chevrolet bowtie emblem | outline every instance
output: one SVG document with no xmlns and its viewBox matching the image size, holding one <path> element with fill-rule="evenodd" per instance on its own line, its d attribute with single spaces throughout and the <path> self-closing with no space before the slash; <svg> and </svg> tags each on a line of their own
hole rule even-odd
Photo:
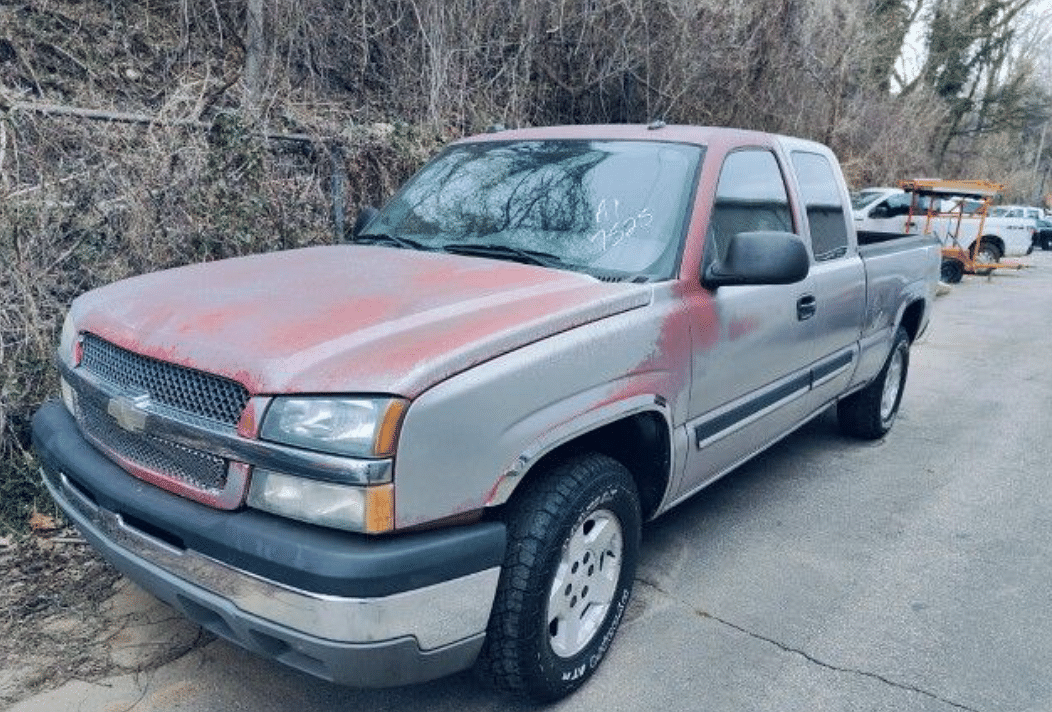
<svg viewBox="0 0 1052 712">
<path fill-rule="evenodd" d="M 147 415 L 145 408 L 149 405 L 150 399 L 148 395 L 142 395 L 133 398 L 124 396 L 118 396 L 110 399 L 107 406 L 107 411 L 122 429 L 133 433 L 142 432 L 145 426 Z"/>
</svg>

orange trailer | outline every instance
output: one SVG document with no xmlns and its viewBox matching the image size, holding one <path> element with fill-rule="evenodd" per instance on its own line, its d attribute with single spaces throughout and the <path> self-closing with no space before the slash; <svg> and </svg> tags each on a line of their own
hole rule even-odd
<svg viewBox="0 0 1052 712">
<path fill-rule="evenodd" d="M 900 181 L 900 188 L 913 195 L 906 227 L 907 231 L 923 218 L 923 234 L 936 234 L 942 244 L 942 259 L 941 280 L 948 283 L 958 283 L 965 273 L 985 275 L 996 269 L 1021 269 L 1022 263 L 996 261 L 983 251 L 980 240 L 976 239 L 969 250 L 961 245 L 961 226 L 964 220 L 979 220 L 977 235 L 982 235 L 990 204 L 995 196 L 1005 189 L 1001 184 L 980 180 L 913 179 Z"/>
</svg>

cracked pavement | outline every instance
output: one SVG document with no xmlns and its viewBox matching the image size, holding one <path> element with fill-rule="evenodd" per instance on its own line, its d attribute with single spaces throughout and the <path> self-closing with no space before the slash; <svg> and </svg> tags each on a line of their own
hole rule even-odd
<svg viewBox="0 0 1052 712">
<path fill-rule="evenodd" d="M 967 712 L 979 712 L 972 708 L 946 699 L 933 692 L 895 681 L 875 672 L 839 666 L 817 658 L 805 651 L 747 629 L 710 612 L 697 609 L 691 609 L 694 614 L 702 618 L 714 621 L 754 639 L 767 643 L 786 653 L 798 655 L 809 663 L 834 672 L 870 678 L 892 687 L 915 693 L 933 700 Z M 676 600 L 671 594 L 650 582 L 637 578 L 638 584 L 649 587 L 662 596 L 667 597 L 676 604 L 689 608 L 687 604 Z"/>
<path fill-rule="evenodd" d="M 1046 712 L 1052 707 L 1052 613 L 1047 591 L 1052 575 L 1052 500 L 1046 444 L 1052 432 L 1052 329 L 1052 253 L 1039 252 L 1024 260 L 1034 267 L 985 279 L 970 277 L 937 302 L 932 328 L 911 351 L 911 371 L 899 420 L 887 440 L 870 445 L 844 439 L 827 413 L 645 529 L 636 588 L 625 622 L 601 669 L 581 691 L 553 707 L 562 710 L 660 710 L 671 712 Z M 411 688 L 364 691 L 337 687 L 256 658 L 220 640 L 182 638 L 177 657 L 165 659 L 156 646 L 166 628 L 144 625 L 128 643 L 149 651 L 159 665 L 132 673 L 77 681 L 18 703 L 10 712 L 68 709 L 86 712 L 251 712 L 422 709 L 448 712 L 528 709 L 476 686 L 467 674 Z"/>
</svg>

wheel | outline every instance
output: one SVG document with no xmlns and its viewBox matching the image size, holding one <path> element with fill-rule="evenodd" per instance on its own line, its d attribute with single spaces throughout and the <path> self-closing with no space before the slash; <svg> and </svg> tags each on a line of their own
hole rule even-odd
<svg viewBox="0 0 1052 712">
<path fill-rule="evenodd" d="M 1044 235 L 1041 239 L 1041 246 L 1044 251 L 1052 250 L 1052 235 Z"/>
<path fill-rule="evenodd" d="M 979 246 L 975 254 L 974 261 L 979 264 L 992 264 L 997 263 L 1001 259 L 1002 253 L 996 244 L 984 239 L 980 241 Z M 989 275 L 993 270 L 993 268 L 983 268 L 974 270 L 976 275 Z"/>
<path fill-rule="evenodd" d="M 940 277 L 941 281 L 951 284 L 955 284 L 961 281 L 964 271 L 964 267 L 960 260 L 949 258 L 942 259 Z"/>
<path fill-rule="evenodd" d="M 837 407 L 838 421 L 842 431 L 849 435 L 863 439 L 874 440 L 881 438 L 890 430 L 898 412 L 907 376 L 909 359 L 909 338 L 906 330 L 899 326 L 896 332 L 891 351 L 886 362 L 878 376 L 866 387 L 839 402 Z"/>
<path fill-rule="evenodd" d="M 484 646 L 476 665 L 476 672 L 487 684 L 542 702 L 554 701 L 576 690 L 592 675 L 606 653 L 625 612 L 634 582 L 639 546 L 641 519 L 639 499 L 632 477 L 625 467 L 605 455 L 589 454 L 573 458 L 549 470 L 509 504 L 507 551 L 491 614 Z"/>
</svg>

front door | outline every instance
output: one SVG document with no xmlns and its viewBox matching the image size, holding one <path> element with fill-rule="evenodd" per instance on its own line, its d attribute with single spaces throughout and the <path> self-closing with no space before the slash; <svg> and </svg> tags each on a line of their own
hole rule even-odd
<svg viewBox="0 0 1052 712">
<path fill-rule="evenodd" d="M 763 286 L 723 286 L 711 291 L 701 289 L 691 303 L 693 366 L 687 433 L 689 445 L 679 496 L 686 496 L 775 440 L 806 415 L 811 379 L 810 365 L 814 357 L 815 317 L 814 282 L 810 277 L 796 284 Z M 727 155 L 722 166 L 706 240 L 706 262 L 725 248 L 728 237 L 739 232 L 764 231 L 798 232 L 789 203 L 782 166 L 773 151 L 759 148 L 735 151 Z"/>
</svg>

